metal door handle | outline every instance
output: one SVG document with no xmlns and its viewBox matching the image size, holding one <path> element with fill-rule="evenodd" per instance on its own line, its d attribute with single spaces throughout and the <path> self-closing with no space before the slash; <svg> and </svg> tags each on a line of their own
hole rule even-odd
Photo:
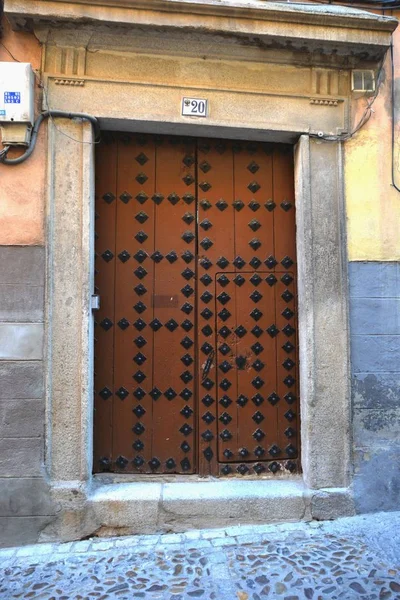
<svg viewBox="0 0 400 600">
<path fill-rule="evenodd" d="M 212 350 L 206 362 L 203 370 L 202 379 L 203 380 L 207 377 L 210 371 L 211 367 L 213 363 L 215 353 L 214 350 Z"/>
</svg>

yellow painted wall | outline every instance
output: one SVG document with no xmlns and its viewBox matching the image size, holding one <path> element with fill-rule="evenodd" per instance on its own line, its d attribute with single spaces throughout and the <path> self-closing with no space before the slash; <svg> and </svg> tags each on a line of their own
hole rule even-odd
<svg viewBox="0 0 400 600">
<path fill-rule="evenodd" d="M 391 185 L 391 64 L 388 52 L 384 65 L 383 79 L 378 96 L 373 106 L 374 113 L 364 128 L 345 144 L 345 190 L 348 226 L 348 253 L 350 261 L 391 261 L 400 259 L 400 194 Z M 396 98 L 395 117 L 396 126 L 395 142 L 395 169 L 396 183 L 400 189 L 400 28 L 394 33 Z M 359 99 L 354 106 L 354 122 L 357 123 L 365 107 L 365 99 Z M 400 12 L 395 12 L 393 16 L 400 17 Z"/>
<path fill-rule="evenodd" d="M 42 125 L 35 150 L 31 158 L 21 165 L 11 166 L 0 165 L 0 245 L 44 245 L 44 209 L 45 187 L 45 136 L 46 126 Z M 33 69 L 40 69 L 41 61 L 41 46 L 33 34 L 12 32 L 6 19 L 3 19 L 3 36 L 0 40 L 0 61 L 10 61 L 31 62 Z M 36 84 L 36 114 L 40 108 L 39 103 L 40 97 L 38 84 Z M 22 152 L 18 150 L 11 150 L 8 157 L 16 156 Z"/>
</svg>

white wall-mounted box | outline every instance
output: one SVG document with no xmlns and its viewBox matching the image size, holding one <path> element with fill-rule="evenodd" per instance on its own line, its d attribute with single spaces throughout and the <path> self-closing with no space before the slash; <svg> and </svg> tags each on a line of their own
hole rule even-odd
<svg viewBox="0 0 400 600">
<path fill-rule="evenodd" d="M 34 80 L 35 76 L 30 63 L 4 62 L 0 62 L 0 123 L 21 123 L 28 124 L 32 126 L 34 122 Z"/>
</svg>

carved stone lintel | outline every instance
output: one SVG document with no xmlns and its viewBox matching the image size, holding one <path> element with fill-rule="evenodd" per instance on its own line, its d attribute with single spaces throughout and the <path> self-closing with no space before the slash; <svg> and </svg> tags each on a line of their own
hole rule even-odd
<svg viewBox="0 0 400 600">
<path fill-rule="evenodd" d="M 73 79 L 67 78 L 69 79 L 55 79 L 55 84 L 58 85 L 81 86 L 84 86 L 84 80 Z"/>
<path fill-rule="evenodd" d="M 336 107 L 340 103 L 344 101 L 343 99 L 331 98 L 330 99 L 324 98 L 310 98 L 310 104 L 316 105 L 331 106 Z"/>
</svg>

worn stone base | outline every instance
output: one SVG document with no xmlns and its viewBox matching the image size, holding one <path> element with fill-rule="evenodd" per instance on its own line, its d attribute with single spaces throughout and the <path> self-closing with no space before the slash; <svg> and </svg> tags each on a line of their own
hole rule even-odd
<svg viewBox="0 0 400 600">
<path fill-rule="evenodd" d="M 93 536 L 145 534 L 172 532 L 183 532 L 194 529 L 225 527 L 232 525 L 266 524 L 280 522 L 320 520 L 354 515 L 354 508 L 351 494 L 348 489 L 310 491 L 299 478 L 293 481 L 239 480 L 204 480 L 161 482 L 138 482 L 114 484 L 94 484 L 85 501 L 83 489 L 58 490 L 58 502 L 64 506 L 60 514 L 41 534 L 40 541 L 70 541 Z"/>
</svg>

